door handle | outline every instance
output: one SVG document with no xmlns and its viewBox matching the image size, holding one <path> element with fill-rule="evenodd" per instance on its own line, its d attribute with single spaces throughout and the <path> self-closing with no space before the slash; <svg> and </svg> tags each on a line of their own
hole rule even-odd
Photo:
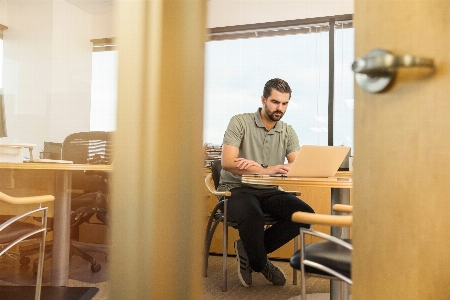
<svg viewBox="0 0 450 300">
<path fill-rule="evenodd" d="M 376 93 L 386 91 L 391 85 L 395 79 L 397 73 L 397 69 L 401 67 L 423 67 L 430 68 L 433 72 L 435 67 L 433 59 L 427 58 L 417 57 L 410 55 L 397 56 L 383 49 L 374 49 L 368 53 L 362 58 L 357 58 L 352 65 L 352 69 L 355 73 L 356 82 L 366 91 L 372 93 Z"/>
</svg>

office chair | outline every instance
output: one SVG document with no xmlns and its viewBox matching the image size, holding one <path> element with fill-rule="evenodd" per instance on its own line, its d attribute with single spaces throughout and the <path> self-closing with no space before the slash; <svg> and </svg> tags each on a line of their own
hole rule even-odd
<svg viewBox="0 0 450 300">
<path fill-rule="evenodd" d="M 227 215 L 227 197 L 231 196 L 231 191 L 220 192 L 216 190 L 219 185 L 220 177 L 220 173 L 222 169 L 220 160 L 215 160 L 211 162 L 211 172 L 205 179 L 206 186 L 213 195 L 217 196 L 219 201 L 212 211 L 209 217 L 206 230 L 204 244 L 204 250 L 203 273 L 204 277 L 207 277 L 208 262 L 210 247 L 214 233 L 219 223 L 227 224 L 223 226 L 222 263 L 223 264 L 222 271 L 222 291 L 227 292 L 227 260 L 228 238 L 228 227 L 230 226 L 237 229 L 237 222 Z M 265 214 L 265 222 L 266 226 L 270 226 L 276 223 L 277 219 L 269 214 Z M 293 284 L 295 285 L 297 281 L 297 274 L 294 269 L 293 280 Z M 297 237 L 294 241 L 294 252 L 297 252 Z M 289 191 L 289 192 L 299 197 L 300 192 L 295 192 Z"/>
<path fill-rule="evenodd" d="M 108 225 L 107 215 L 108 187 L 109 172 L 105 171 L 81 171 L 72 173 L 71 229 L 75 229 L 84 223 L 90 223 L 90 219 L 94 216 L 105 225 Z M 76 164 L 111 164 L 112 160 L 112 132 L 90 131 L 92 132 L 80 132 L 71 134 L 65 138 L 62 148 L 62 159 L 71 161 Z M 70 250 L 72 255 L 76 255 L 90 262 L 92 272 L 99 272 L 101 269 L 101 265 L 97 263 L 96 259 L 86 252 L 97 252 L 108 254 L 108 248 L 106 245 L 82 243 L 72 240 Z"/>
<path fill-rule="evenodd" d="M 47 224 L 47 217 L 48 207 L 41 207 L 41 203 L 54 201 L 54 196 L 50 195 L 27 197 L 12 197 L 1 192 L 0 193 L 0 201 L 6 203 L 14 205 L 33 204 L 38 204 L 38 208 L 13 217 L 0 224 L 0 243 L 3 247 L 0 252 L 0 256 L 4 255 L 11 247 L 24 240 L 39 239 L 39 254 L 37 272 L 35 295 L 35 299 L 40 299 L 42 280 L 43 267 L 45 248 L 45 243 Z M 23 218 L 40 212 L 42 213 L 40 225 L 27 222 L 19 221 Z"/>
<path fill-rule="evenodd" d="M 309 214 L 302 212 L 295 212 L 292 217 L 292 221 L 302 223 L 311 224 L 311 228 L 301 228 L 300 233 L 301 249 L 293 254 L 290 260 L 290 264 L 293 268 L 301 271 L 301 299 L 306 299 L 306 275 L 327 278 L 333 280 L 341 280 L 341 299 L 348 299 L 348 294 L 342 292 L 346 284 L 352 285 L 351 274 L 351 254 L 353 249 L 350 239 L 342 239 L 314 230 L 312 225 L 317 224 L 329 226 L 350 227 L 352 223 L 352 215 L 335 215 Z M 352 206 L 349 205 L 335 204 L 333 210 L 345 213 L 352 213 Z M 321 241 L 306 245 L 305 240 L 305 235 L 317 236 L 323 240 Z"/>
<path fill-rule="evenodd" d="M 108 183 L 109 171 L 72 171 L 72 177 L 71 226 L 72 232 L 78 232 L 79 226 L 84 223 L 90 223 L 90 219 L 95 216 L 105 225 L 109 224 L 106 216 L 108 196 Z M 94 131 L 90 132 L 81 132 L 71 134 L 65 138 L 62 147 L 62 159 L 71 161 L 75 164 L 111 164 L 112 160 L 112 132 L 107 132 Z M 86 252 L 93 252 L 108 253 L 108 249 L 107 245 L 82 243 L 71 239 L 70 251 L 70 255 L 76 255 L 90 262 L 92 272 L 100 272 L 101 266 L 94 257 Z M 28 264 L 29 260 L 27 256 L 35 253 L 35 250 L 25 247 L 20 250 L 21 264 Z M 45 254 L 45 261 L 52 256 L 52 252 L 50 251 Z M 33 264 L 33 268 L 36 273 L 37 267 L 37 259 Z M 52 230 L 51 226 L 48 230 Z"/>
</svg>

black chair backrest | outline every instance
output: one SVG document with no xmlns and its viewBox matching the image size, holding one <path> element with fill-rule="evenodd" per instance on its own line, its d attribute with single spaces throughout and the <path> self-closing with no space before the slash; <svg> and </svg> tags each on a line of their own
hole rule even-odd
<svg viewBox="0 0 450 300">
<path fill-rule="evenodd" d="M 216 190 L 219 185 L 220 179 L 220 174 L 222 169 L 221 164 L 221 160 L 215 160 L 211 162 L 211 168 L 212 176 L 214 183 Z"/>
<path fill-rule="evenodd" d="M 93 131 L 89 132 L 80 132 L 71 134 L 65 138 L 62 147 L 62 159 L 71 161 L 75 164 L 111 164 L 113 156 L 112 155 L 112 132 Z M 77 189 L 87 191 L 97 191 L 102 184 L 102 178 L 97 175 L 87 175 L 82 171 L 77 172 L 72 172 L 72 189 Z"/>
<path fill-rule="evenodd" d="M 82 132 L 74 133 L 66 137 L 62 146 L 62 159 L 72 161 L 73 163 L 86 164 L 111 164 L 112 160 L 112 132 L 92 131 L 90 132 Z"/>
</svg>

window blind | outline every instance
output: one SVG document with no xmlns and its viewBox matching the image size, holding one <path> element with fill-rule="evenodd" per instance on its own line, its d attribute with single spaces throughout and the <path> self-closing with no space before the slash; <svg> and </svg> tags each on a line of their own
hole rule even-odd
<svg viewBox="0 0 450 300">
<path fill-rule="evenodd" d="M 103 38 L 99 39 L 94 39 L 90 40 L 93 44 L 93 52 L 110 51 L 117 50 L 116 44 L 115 42 L 115 38 Z"/>
<path fill-rule="evenodd" d="M 344 29 L 353 27 L 352 14 L 342 15 L 326 17 L 312 18 L 293 20 L 261 23 L 242 25 L 219 27 L 209 29 L 208 40 L 211 41 L 253 38 L 279 36 L 287 35 L 306 34 L 324 32 L 329 32 L 330 19 L 334 19 L 336 29 Z"/>
</svg>

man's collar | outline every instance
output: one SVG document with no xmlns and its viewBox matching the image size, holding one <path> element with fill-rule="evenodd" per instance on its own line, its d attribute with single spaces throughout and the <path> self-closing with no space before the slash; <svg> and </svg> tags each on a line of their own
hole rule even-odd
<svg viewBox="0 0 450 300">
<path fill-rule="evenodd" d="M 261 112 L 262 108 L 258 108 L 255 114 L 255 122 L 258 127 L 266 128 L 262 120 L 261 116 Z M 275 127 L 272 129 L 278 132 L 281 132 L 282 130 L 282 126 L 281 122 L 276 122 Z"/>
</svg>

